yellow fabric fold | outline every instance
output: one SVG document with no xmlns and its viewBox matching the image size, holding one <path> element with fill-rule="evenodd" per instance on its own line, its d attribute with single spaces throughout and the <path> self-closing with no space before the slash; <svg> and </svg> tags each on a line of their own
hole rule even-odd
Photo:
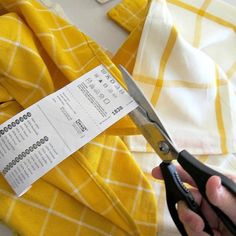
<svg viewBox="0 0 236 236">
<path fill-rule="evenodd" d="M 16 198 L 4 178 L 0 177 L 0 219 L 21 235 L 138 235 L 155 235 L 157 224 L 156 201 L 151 187 L 146 177 L 138 166 L 120 137 L 102 134 L 65 160 L 36 182 L 29 191 L 20 198 Z M 73 26 L 44 7 L 35 0 L 22 1 L 2 0 L 0 4 L 0 93 L 0 122 L 3 122 L 27 107 L 90 70 L 100 64 L 105 65 L 116 78 L 120 80 L 119 71 L 109 58 L 96 43 Z M 114 134 L 122 133 L 123 125 L 132 131 L 132 123 L 126 118 L 119 124 L 115 124 L 115 129 L 111 130 Z"/>
<path fill-rule="evenodd" d="M 135 1 L 129 0 L 123 0 L 108 12 L 108 16 L 125 29 L 130 32 L 135 28 L 140 21 L 141 19 L 145 18 L 145 10 L 147 6 L 149 1 L 147 0 L 133 0 Z"/>
</svg>

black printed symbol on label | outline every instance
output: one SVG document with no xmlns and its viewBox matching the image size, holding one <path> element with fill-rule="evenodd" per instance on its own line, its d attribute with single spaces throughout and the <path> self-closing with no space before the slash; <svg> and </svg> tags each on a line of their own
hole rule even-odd
<svg viewBox="0 0 236 236">
<path fill-rule="evenodd" d="M 92 81 L 92 79 L 91 78 L 87 78 L 86 81 L 87 83 L 91 83 Z"/>
<path fill-rule="evenodd" d="M 79 119 L 75 121 L 75 122 L 79 128 L 80 130 L 80 131 L 84 132 L 87 131 L 87 128 L 83 122 Z"/>
<path fill-rule="evenodd" d="M 41 144 L 44 144 L 45 142 L 45 140 L 44 139 L 40 139 Z"/>
<path fill-rule="evenodd" d="M 98 95 L 100 92 L 100 90 L 98 89 L 94 89 L 94 93 Z"/>
<path fill-rule="evenodd" d="M 112 111 L 112 114 L 115 115 L 121 111 L 122 110 L 124 109 L 122 108 L 124 107 L 120 106 L 118 107 Z"/>
<path fill-rule="evenodd" d="M 10 162 L 6 165 L 2 172 L 4 175 L 7 174 L 8 171 L 19 162 L 25 158 L 26 156 L 30 154 L 30 152 L 33 152 L 35 148 L 36 149 L 39 145 L 40 146 L 49 140 L 50 139 L 46 136 L 45 136 L 42 138 L 31 146 L 30 146 L 24 151 L 16 157 Z"/>
<path fill-rule="evenodd" d="M 104 98 L 104 94 L 101 93 L 99 96 L 100 99 L 103 99 Z"/>
<path fill-rule="evenodd" d="M 95 85 L 93 84 L 91 84 L 88 86 L 92 89 L 96 88 L 95 87 Z"/>
<path fill-rule="evenodd" d="M 108 72 L 104 69 L 103 69 L 100 71 L 104 74 L 106 74 Z"/>
<path fill-rule="evenodd" d="M 106 98 L 102 101 L 106 104 L 109 104 L 110 102 L 111 101 L 107 98 Z"/>
<path fill-rule="evenodd" d="M 107 82 L 106 84 L 105 82 L 103 85 L 104 88 L 107 88 L 108 86 Z"/>
<path fill-rule="evenodd" d="M 18 156 L 21 161 L 23 159 L 23 155 L 21 154 L 18 155 Z"/>
</svg>

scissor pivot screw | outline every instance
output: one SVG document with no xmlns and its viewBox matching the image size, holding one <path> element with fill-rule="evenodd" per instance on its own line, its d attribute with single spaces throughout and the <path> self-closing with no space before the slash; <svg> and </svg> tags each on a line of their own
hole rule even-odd
<svg viewBox="0 0 236 236">
<path fill-rule="evenodd" d="M 167 143 L 163 141 L 162 140 L 159 144 L 159 150 L 165 154 L 169 153 L 170 149 Z"/>
</svg>

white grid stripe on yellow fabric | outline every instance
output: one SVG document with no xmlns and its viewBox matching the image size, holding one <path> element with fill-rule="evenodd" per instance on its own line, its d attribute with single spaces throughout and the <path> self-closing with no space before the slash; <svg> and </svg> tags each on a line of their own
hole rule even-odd
<svg viewBox="0 0 236 236">
<path fill-rule="evenodd" d="M 113 225 L 110 232 L 109 233 L 110 236 L 111 236 L 115 233 L 114 232 L 116 229 L 115 225 Z"/>
<path fill-rule="evenodd" d="M 101 147 L 105 149 L 110 150 L 116 152 L 127 154 L 129 154 L 131 153 L 127 150 L 123 150 L 116 148 L 115 148 L 112 146 L 105 145 L 94 141 L 90 141 L 89 143 L 96 146 Z"/>
<path fill-rule="evenodd" d="M 105 67 L 109 70 L 116 67 L 115 66 L 114 64 L 110 64 L 110 65 Z"/>
<path fill-rule="evenodd" d="M 80 225 L 94 231 L 95 232 L 99 233 L 102 235 L 108 236 L 110 235 L 100 229 L 88 224 L 77 220 L 69 216 L 55 210 L 51 210 L 50 214 L 54 215 L 61 218 L 65 220 L 77 224 L 75 225 Z M 29 206 L 31 206 L 35 208 L 37 208 L 46 212 L 48 212 L 48 208 L 42 205 L 24 198 L 16 198 L 16 201 L 18 201 Z M 0 189 L 0 193 L 5 195 L 6 196 L 13 198 L 15 197 L 13 194 L 3 189 Z"/>
<path fill-rule="evenodd" d="M 156 227 L 156 223 L 149 223 L 137 220 L 134 221 L 139 225 L 142 225 L 150 227 Z"/>
<path fill-rule="evenodd" d="M 101 215 L 105 216 L 106 215 L 115 207 L 116 204 L 117 206 L 118 201 L 113 202 L 115 201 L 111 202 L 111 204 L 112 205 L 108 206 L 108 208 L 101 212 Z"/>
<path fill-rule="evenodd" d="M 42 9 L 38 8 L 36 8 L 33 4 L 26 0 L 19 0 L 16 2 L 11 3 L 13 4 L 4 5 L 4 7 L 9 8 L 15 7 L 19 5 L 27 5 L 31 6 L 34 10 L 42 12 L 49 12 L 51 11 L 46 8 Z"/>
<path fill-rule="evenodd" d="M 117 145 L 118 139 L 115 139 L 114 143 L 113 144 L 114 148 L 113 146 L 113 149 L 109 149 L 112 150 L 111 157 L 110 155 L 109 165 L 108 172 L 106 177 L 107 179 L 111 179 L 111 176 L 114 159 L 114 156 L 116 152 L 114 151 L 117 149 Z"/>
<path fill-rule="evenodd" d="M 132 61 L 136 56 L 137 54 L 137 50 L 135 51 L 131 54 L 130 59 L 126 62 L 125 63 L 125 67 L 128 67 Z"/>
<path fill-rule="evenodd" d="M 40 83 L 44 76 L 46 71 L 46 67 L 43 67 L 40 74 L 39 75 L 38 79 L 37 79 L 35 84 L 37 87 L 30 92 L 30 93 L 26 95 L 25 99 L 22 101 L 22 105 L 27 104 L 27 103 L 29 100 L 30 99 L 31 99 L 37 90 L 40 86 Z"/>
<path fill-rule="evenodd" d="M 51 39 L 52 45 L 52 57 L 56 64 L 57 62 L 56 53 L 55 40 L 55 36 L 51 33 L 39 33 L 38 32 L 37 37 L 41 38 L 39 37 L 49 37 L 47 38 Z"/>
<path fill-rule="evenodd" d="M 39 54 L 30 48 L 24 45 L 17 41 L 13 41 L 9 39 L 2 37 L 0 37 L 0 41 L 6 42 L 13 45 L 21 48 L 25 50 L 26 50 L 26 51 L 31 53 L 39 58 L 41 58 Z"/>
<path fill-rule="evenodd" d="M 111 17 L 111 18 L 115 17 L 116 18 L 120 18 L 118 21 L 122 26 L 123 27 L 129 31 L 133 31 L 131 30 L 139 23 L 141 16 L 144 13 L 146 6 L 147 8 L 146 4 L 142 4 L 138 3 L 139 7 L 135 7 L 135 11 L 132 9 L 129 8 L 131 7 L 129 3 L 125 1 L 122 1 L 122 2 L 118 4 L 117 9 L 115 8 L 110 11 L 109 14 Z"/>
<path fill-rule="evenodd" d="M 139 19 L 137 15 L 138 14 L 135 14 L 121 2 L 119 5 L 120 6 L 126 11 L 128 12 L 131 17 L 129 18 L 129 19 L 127 19 L 128 22 L 130 19 L 130 18 L 133 18 Z M 141 12 L 144 8 L 141 8 L 140 11 Z"/>
<path fill-rule="evenodd" d="M 11 118 L 13 116 L 9 114 L 4 112 L 0 112 L 0 116 L 6 117 L 7 118 Z"/>
<path fill-rule="evenodd" d="M 150 189 L 143 188 L 143 187 L 130 184 L 118 181 L 111 180 L 109 179 L 105 179 L 106 184 L 107 183 L 116 185 L 126 188 L 134 189 L 139 191 L 143 190 L 141 191 L 146 192 L 152 194 L 153 194 L 153 191 Z"/>
<path fill-rule="evenodd" d="M 60 31 L 64 29 L 66 29 L 72 27 L 76 27 L 73 25 L 69 24 L 61 27 L 55 28 L 49 28 L 49 30 L 54 31 Z M 69 43 L 68 42 L 68 44 L 69 44 Z"/>
<path fill-rule="evenodd" d="M 9 15 L 2 15 L 1 18 L 5 18 L 13 20 L 17 22 L 17 23 L 22 25 L 23 23 L 23 22 L 16 18 Z"/>
<path fill-rule="evenodd" d="M 144 10 L 146 6 L 144 6 L 138 10 L 135 16 L 137 15 Z M 128 24 L 129 22 L 133 17 L 132 15 L 131 17 L 124 21 L 123 24 Z"/>
<path fill-rule="evenodd" d="M 12 214 L 12 213 L 17 201 L 17 197 L 15 196 L 14 195 L 13 200 L 11 203 L 9 208 L 8 209 L 5 219 L 6 223 L 8 223 Z"/>
<path fill-rule="evenodd" d="M 43 223 L 42 224 L 41 229 L 39 235 L 42 236 L 44 235 L 46 227 L 47 224 L 52 210 L 55 204 L 57 197 L 59 193 L 59 190 L 57 189 L 53 190 L 55 191 L 53 195 L 51 203 L 47 211 L 48 211 Z"/>
<path fill-rule="evenodd" d="M 16 42 L 14 46 L 13 52 L 10 58 L 8 65 L 6 69 L 6 73 L 9 74 L 13 64 L 17 50 L 19 46 L 20 42 L 22 28 L 22 24 L 19 24 L 18 27 L 17 37 Z"/>
<path fill-rule="evenodd" d="M 82 211 L 81 214 L 80 218 L 79 219 L 82 223 L 83 221 L 83 219 L 85 215 L 87 210 L 88 210 L 88 208 L 84 206 Z M 75 235 L 77 236 L 80 235 L 81 225 L 78 225 L 77 231 Z"/>
<path fill-rule="evenodd" d="M 136 208 L 137 200 L 140 193 L 139 190 L 141 186 L 142 182 L 142 177 L 140 172 L 140 174 L 139 181 L 137 187 L 138 192 L 137 190 L 133 199 L 133 205 L 131 211 L 131 215 L 134 215 Z"/>
<path fill-rule="evenodd" d="M 78 193 L 79 195 L 80 190 L 92 181 L 92 178 L 88 178 L 88 179 L 81 184 L 80 184 L 78 188 L 74 188 L 74 189 L 71 194 L 73 196 L 77 195 Z M 92 174 L 93 177 L 97 176 L 97 173 L 95 172 L 93 173 Z"/>
<path fill-rule="evenodd" d="M 77 191 L 76 185 L 75 187 L 74 185 L 70 180 L 58 166 L 56 166 L 55 169 L 64 179 L 70 187 L 72 190 L 72 192 Z M 88 202 L 85 199 L 80 193 L 79 191 L 75 193 L 79 198 L 80 198 L 81 202 L 87 206 L 89 206 Z"/>
<path fill-rule="evenodd" d="M 77 58 L 73 51 L 70 51 L 71 54 L 73 58 L 79 67 L 81 68 L 80 71 L 83 71 L 84 70 L 84 66 L 83 68 L 80 62 L 79 63 L 78 56 Z M 61 33 L 63 39 L 64 39 L 65 44 L 66 43 L 68 49 L 70 46 L 70 45 L 66 36 L 64 33 L 64 31 L 60 30 L 59 29 L 60 35 Z M 55 15 L 53 13 L 52 16 L 54 20 L 55 24 L 56 22 L 57 27 L 60 27 L 60 24 L 59 24 L 57 19 Z"/>
<path fill-rule="evenodd" d="M 46 96 L 47 94 L 43 88 L 43 87 L 35 85 L 35 84 L 28 81 L 22 80 L 11 75 L 7 73 L 1 69 L 0 68 L 0 72 L 7 77 L 7 78 L 12 80 L 20 84 L 25 85 L 26 85 L 35 89 L 37 89 L 41 92 L 43 96 Z M 0 78 L 0 83 L 1 81 L 2 80 L 4 79 L 2 78 Z"/>
<path fill-rule="evenodd" d="M 86 62 L 83 66 L 80 66 L 80 69 L 75 69 L 70 66 L 66 65 L 59 65 L 58 64 L 59 68 L 68 70 L 74 73 L 80 73 L 81 71 L 85 71 L 84 70 L 92 61 L 96 59 L 96 57 L 93 57 L 91 59 Z M 99 49 L 101 48 L 97 49 L 94 53 L 95 56 L 96 56 L 99 51 L 101 50 Z M 70 51 L 70 53 L 73 53 L 73 51 Z"/>
<path fill-rule="evenodd" d="M 69 52 L 80 48 L 88 44 L 94 42 L 90 40 L 83 42 L 75 46 L 69 48 L 61 49 L 64 51 Z"/>
</svg>

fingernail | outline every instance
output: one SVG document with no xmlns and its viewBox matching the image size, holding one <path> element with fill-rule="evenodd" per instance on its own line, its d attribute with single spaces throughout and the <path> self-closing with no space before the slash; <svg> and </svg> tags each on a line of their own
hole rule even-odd
<svg viewBox="0 0 236 236">
<path fill-rule="evenodd" d="M 222 194 L 223 194 L 224 189 L 223 188 L 221 183 L 221 179 L 219 177 L 219 181 L 217 182 L 216 191 L 217 189 L 217 194 L 218 196 Z"/>
<path fill-rule="evenodd" d="M 222 185 L 221 184 L 221 178 L 217 176 L 216 180 L 217 179 L 216 187 L 217 189 L 221 189 Z"/>
</svg>

